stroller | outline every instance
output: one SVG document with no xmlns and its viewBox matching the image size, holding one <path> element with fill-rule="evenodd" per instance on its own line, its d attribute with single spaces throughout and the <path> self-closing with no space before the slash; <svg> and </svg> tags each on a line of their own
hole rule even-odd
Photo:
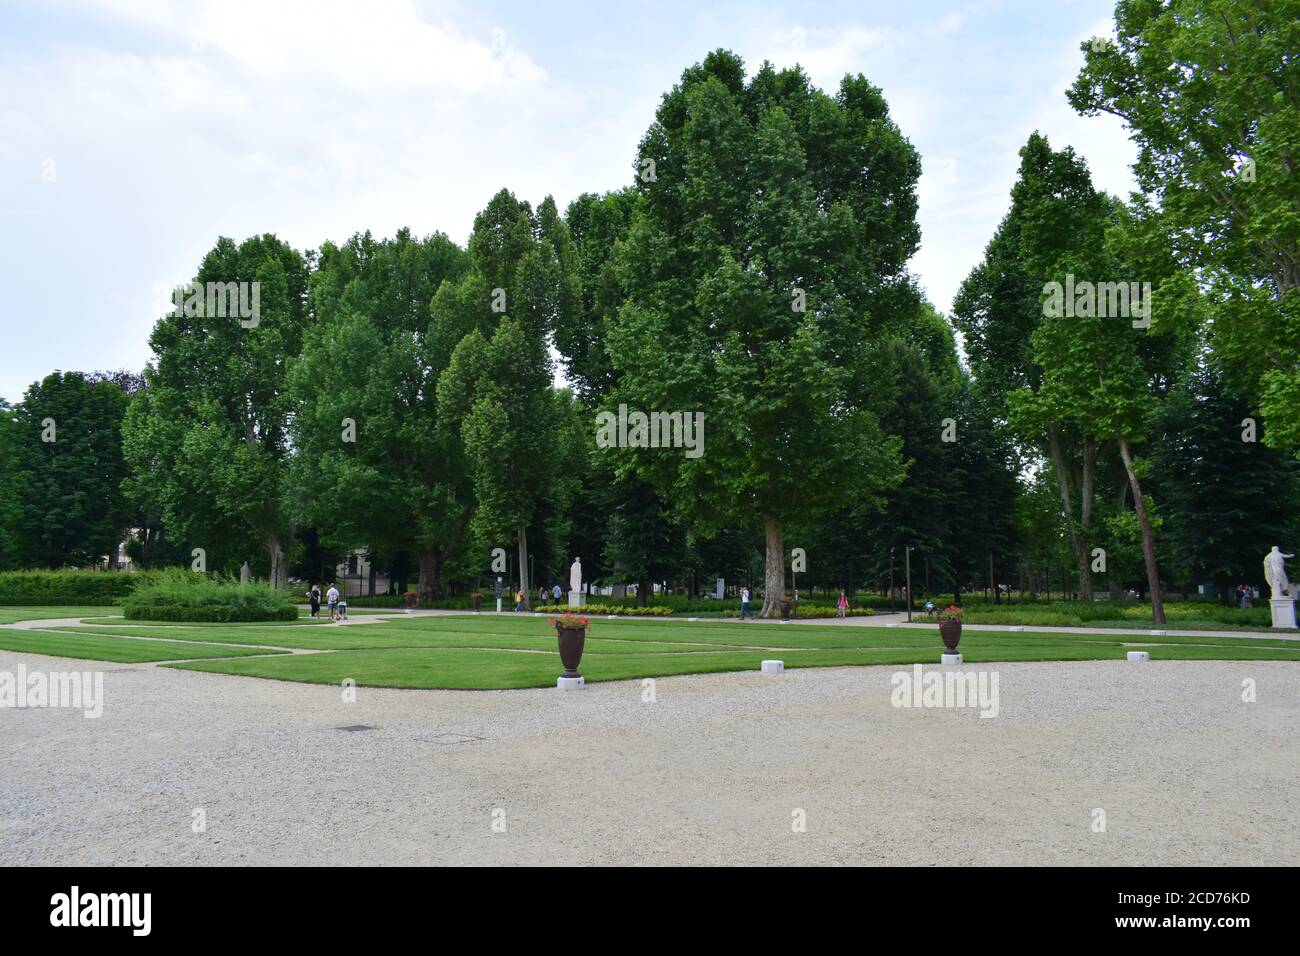
<svg viewBox="0 0 1300 956">
<path fill-rule="evenodd" d="M 348 606 L 346 600 L 341 597 L 337 604 L 338 620 L 348 620 Z"/>
</svg>

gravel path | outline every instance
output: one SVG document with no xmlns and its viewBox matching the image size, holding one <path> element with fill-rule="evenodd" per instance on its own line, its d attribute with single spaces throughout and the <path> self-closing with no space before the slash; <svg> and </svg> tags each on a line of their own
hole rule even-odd
<svg viewBox="0 0 1300 956">
<path fill-rule="evenodd" d="M 356 703 L 345 703 L 338 688 L 168 670 L 146 665 L 104 665 L 105 711 L 97 720 L 72 710 L 0 709 L 0 865 L 29 864 L 925 864 L 1299 864 L 1300 668 L 1283 662 L 1085 662 L 982 665 L 999 676 L 999 716 L 986 720 L 971 709 L 903 709 L 890 704 L 892 666 L 659 678 L 650 703 L 639 681 L 596 684 L 574 693 L 542 690 L 487 692 L 358 690 Z M 0 671 L 88 670 L 92 663 L 0 651 Z M 1256 681 L 1257 703 L 1241 702 L 1244 678 Z M 1106 833 L 1092 832 L 1095 807 L 1106 812 Z M 791 830 L 795 810 L 806 813 L 806 833 Z M 206 832 L 193 833 L 194 810 L 205 811 Z"/>
</svg>

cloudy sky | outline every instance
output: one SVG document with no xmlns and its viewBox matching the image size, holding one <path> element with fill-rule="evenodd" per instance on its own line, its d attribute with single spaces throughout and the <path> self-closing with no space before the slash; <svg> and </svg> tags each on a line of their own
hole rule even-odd
<svg viewBox="0 0 1300 956">
<path fill-rule="evenodd" d="M 1132 146 L 1116 120 L 1076 117 L 1062 95 L 1081 65 L 1080 41 L 1110 32 L 1112 0 L 988 0 L 984 2 L 709 3 L 660 0 L 587 2 L 251 0 L 0 0 L 0 276 L 6 294 L 0 320 L 0 397 L 16 401 L 28 384 L 55 369 L 140 369 L 149 358 L 147 341 L 162 291 L 189 279 L 216 237 L 272 232 L 303 250 L 366 229 L 385 237 L 405 224 L 421 235 L 440 229 L 463 243 L 476 213 L 502 185 L 535 203 L 550 192 L 562 206 L 582 191 L 604 191 L 631 181 L 636 146 L 661 96 L 687 67 L 718 46 L 739 52 L 752 72 L 765 58 L 780 66 L 801 63 L 818 85 L 834 90 L 844 72 L 861 72 L 883 89 L 895 119 L 922 155 L 921 247 L 911 266 L 933 302 L 945 311 L 1005 210 L 1021 144 L 1035 128 L 1086 156 L 1098 186 L 1125 194 L 1131 187 Z"/>
</svg>

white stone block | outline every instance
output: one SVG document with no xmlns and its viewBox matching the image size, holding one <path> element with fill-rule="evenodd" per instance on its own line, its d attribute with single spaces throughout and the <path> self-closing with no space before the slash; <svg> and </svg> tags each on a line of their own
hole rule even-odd
<svg viewBox="0 0 1300 956">
<path fill-rule="evenodd" d="M 561 677 L 557 678 L 557 688 L 563 690 L 574 690 L 581 689 L 585 684 L 585 678 L 584 677 L 570 678 Z"/>
<path fill-rule="evenodd" d="M 1130 662 L 1146 662 L 1150 660 L 1150 653 L 1146 651 L 1129 651 L 1127 654 L 1127 660 Z"/>
<path fill-rule="evenodd" d="M 784 672 L 784 664 L 783 660 L 763 660 L 761 663 L 761 673 L 770 674 L 778 674 Z"/>
<path fill-rule="evenodd" d="M 585 594 L 578 591 L 570 591 L 568 594 L 568 606 L 573 607 L 581 607 L 585 605 Z"/>
<path fill-rule="evenodd" d="M 1297 628 L 1297 622 L 1294 599 L 1284 598 L 1271 598 L 1270 603 L 1272 619 L 1272 626 L 1276 628 Z"/>
<path fill-rule="evenodd" d="M 1007 631 L 1014 632 L 1024 632 L 1024 626 L 1010 626 Z"/>
<path fill-rule="evenodd" d="M 1149 633 L 1153 636 L 1166 636 L 1167 631 L 1160 629 L 1152 629 Z"/>
<path fill-rule="evenodd" d="M 698 622 L 700 619 L 697 617 L 690 617 L 692 618 L 688 618 L 688 622 Z"/>
<path fill-rule="evenodd" d="M 896 628 L 900 627 L 900 622 L 890 622 L 885 625 L 888 628 Z"/>
<path fill-rule="evenodd" d="M 941 656 L 941 665 L 961 665 L 963 662 L 963 656 L 959 653 L 943 653 Z"/>
</svg>

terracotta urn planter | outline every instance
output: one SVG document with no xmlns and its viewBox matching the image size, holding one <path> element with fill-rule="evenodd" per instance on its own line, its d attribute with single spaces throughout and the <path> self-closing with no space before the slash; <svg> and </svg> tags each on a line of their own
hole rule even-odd
<svg viewBox="0 0 1300 956">
<path fill-rule="evenodd" d="M 567 614 L 551 620 L 552 624 L 556 629 L 559 652 L 564 669 L 561 677 L 567 679 L 576 679 L 582 676 L 578 669 L 584 649 L 588 619 L 584 616 Z"/>
<path fill-rule="evenodd" d="M 482 594 L 477 592 L 471 594 L 470 598 L 472 607 L 472 609 L 475 613 L 479 612 L 482 598 Z"/>
<path fill-rule="evenodd" d="M 564 670 L 561 676 L 568 678 L 576 678 L 581 676 L 578 669 L 584 651 L 586 629 L 582 627 L 557 627 L 557 634 L 559 651 Z"/>
<path fill-rule="evenodd" d="M 962 620 L 940 620 L 939 625 L 940 635 L 944 645 L 949 653 L 955 653 L 961 637 L 962 627 Z"/>
</svg>

